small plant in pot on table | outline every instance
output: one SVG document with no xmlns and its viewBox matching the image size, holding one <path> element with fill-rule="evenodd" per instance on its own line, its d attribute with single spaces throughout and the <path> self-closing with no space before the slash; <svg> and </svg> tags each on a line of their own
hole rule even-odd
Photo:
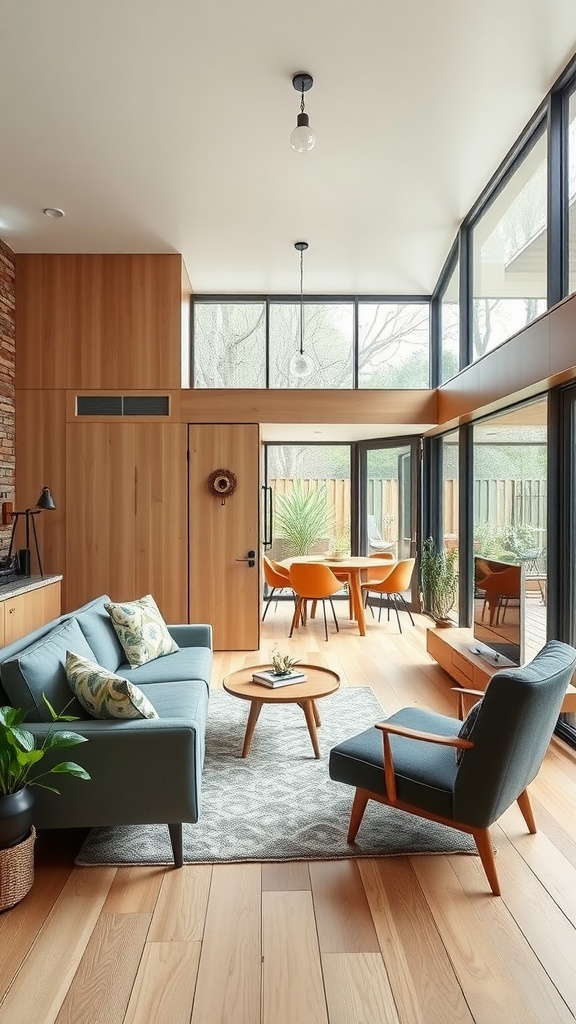
<svg viewBox="0 0 576 1024">
<path fill-rule="evenodd" d="M 34 798 L 31 786 L 41 786 L 59 795 L 59 790 L 45 781 L 48 775 L 69 774 L 82 779 L 90 779 L 88 773 L 79 765 L 71 761 L 61 761 L 45 771 L 34 772 L 35 767 L 49 751 L 71 747 L 86 741 L 85 737 L 68 730 L 50 730 L 38 746 L 34 735 L 22 725 L 26 714 L 22 710 L 8 706 L 0 708 L 0 910 L 12 905 L 25 895 L 33 882 L 33 816 Z M 56 713 L 45 696 L 43 697 L 54 723 L 76 721 L 74 717 Z M 19 873 L 24 873 L 26 877 L 18 878 Z"/>
</svg>

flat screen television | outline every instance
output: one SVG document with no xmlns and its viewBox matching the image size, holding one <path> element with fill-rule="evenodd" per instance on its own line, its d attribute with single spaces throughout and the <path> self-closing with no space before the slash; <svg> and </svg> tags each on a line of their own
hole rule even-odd
<svg viewBox="0 0 576 1024">
<path fill-rule="evenodd" d="M 525 581 L 523 565 L 475 556 L 474 561 L 474 590 L 473 643 L 469 649 L 492 664 L 504 666 L 523 664 L 524 656 Z"/>
</svg>

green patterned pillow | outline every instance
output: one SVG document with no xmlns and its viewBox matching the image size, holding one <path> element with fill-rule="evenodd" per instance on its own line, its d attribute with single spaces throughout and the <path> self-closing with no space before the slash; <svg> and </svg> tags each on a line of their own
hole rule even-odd
<svg viewBox="0 0 576 1024">
<path fill-rule="evenodd" d="M 150 702 L 140 689 L 130 682 L 87 659 L 68 651 L 66 655 L 66 673 L 69 684 L 79 701 L 88 713 L 97 719 L 157 719 L 159 716 Z"/>
<path fill-rule="evenodd" d="M 180 649 L 169 633 L 165 622 L 152 596 L 148 595 L 135 601 L 122 603 L 106 603 L 104 606 L 111 618 L 113 626 L 131 667 L 135 668 Z"/>
</svg>

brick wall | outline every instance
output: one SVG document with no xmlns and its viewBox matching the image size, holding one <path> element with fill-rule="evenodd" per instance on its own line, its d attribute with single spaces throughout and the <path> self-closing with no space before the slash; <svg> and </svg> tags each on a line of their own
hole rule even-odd
<svg viewBox="0 0 576 1024">
<path fill-rule="evenodd" d="M 0 239 L 0 504 L 6 500 L 13 501 L 15 482 L 15 260 L 14 255 L 7 245 Z M 0 521 L 0 553 L 5 553 L 10 537 L 10 526 L 2 526 Z"/>
</svg>

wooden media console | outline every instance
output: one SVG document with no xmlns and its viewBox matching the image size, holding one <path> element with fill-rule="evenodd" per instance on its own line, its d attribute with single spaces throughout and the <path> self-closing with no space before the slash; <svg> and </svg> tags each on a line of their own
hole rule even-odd
<svg viewBox="0 0 576 1024">
<path fill-rule="evenodd" d="M 491 665 L 481 656 L 475 654 L 469 649 L 475 644 L 471 629 L 451 628 L 446 629 L 428 628 L 426 636 L 426 649 L 438 664 L 462 687 L 484 691 L 493 675 L 506 666 Z M 576 688 L 572 684 L 567 687 L 567 692 L 561 708 L 562 713 L 576 712 Z"/>
</svg>

